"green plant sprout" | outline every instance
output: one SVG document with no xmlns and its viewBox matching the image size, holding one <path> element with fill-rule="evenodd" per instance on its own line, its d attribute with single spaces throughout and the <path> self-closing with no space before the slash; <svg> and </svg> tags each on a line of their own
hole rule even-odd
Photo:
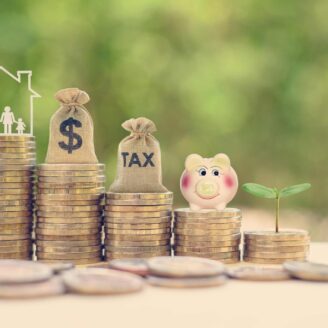
<svg viewBox="0 0 328 328">
<path fill-rule="evenodd" d="M 278 234 L 279 230 L 279 226 L 280 206 L 280 199 L 297 194 L 309 189 L 312 185 L 309 183 L 305 183 L 286 187 L 279 190 L 276 188 L 270 188 L 259 184 L 253 183 L 245 183 L 242 187 L 243 190 L 257 197 L 271 199 L 276 199 L 276 215 L 275 230 Z"/>
</svg>

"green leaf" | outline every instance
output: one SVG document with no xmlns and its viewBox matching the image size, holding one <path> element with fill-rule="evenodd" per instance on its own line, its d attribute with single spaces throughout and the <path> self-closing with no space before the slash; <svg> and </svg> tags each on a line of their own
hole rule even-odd
<svg viewBox="0 0 328 328">
<path fill-rule="evenodd" d="M 277 197 L 277 194 L 274 189 L 258 184 L 252 183 L 247 183 L 242 186 L 242 188 L 243 190 L 255 196 L 263 198 L 268 198 L 272 199 Z"/>
<path fill-rule="evenodd" d="M 309 183 L 303 183 L 305 184 L 300 184 L 287 187 L 284 188 L 280 190 L 279 195 L 281 198 L 286 197 L 297 194 L 309 189 L 311 186 L 311 184 Z"/>
</svg>

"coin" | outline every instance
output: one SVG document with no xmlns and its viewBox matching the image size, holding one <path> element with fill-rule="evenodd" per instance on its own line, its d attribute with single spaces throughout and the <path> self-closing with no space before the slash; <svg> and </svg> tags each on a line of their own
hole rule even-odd
<svg viewBox="0 0 328 328">
<path fill-rule="evenodd" d="M 59 189 L 60 190 L 64 189 L 81 190 L 85 191 L 86 189 L 90 190 L 91 189 L 101 188 L 105 185 L 102 182 L 98 183 L 72 183 L 74 182 L 68 183 L 52 183 L 38 182 L 37 184 L 39 189 L 44 190 L 55 190 Z"/>
<path fill-rule="evenodd" d="M 36 164 L 36 160 L 34 159 L 15 159 L 13 163 L 13 159 L 1 159 L 0 157 L 0 165 L 8 165 L 6 164 L 13 165 L 32 165 Z"/>
<path fill-rule="evenodd" d="M 175 234 L 175 240 L 184 241 L 210 241 L 225 241 L 240 240 L 241 236 L 241 234 L 239 233 L 234 233 L 236 234 L 222 235 L 196 235 L 198 236 L 192 235 L 179 235 Z"/>
<path fill-rule="evenodd" d="M 85 247 L 94 246 L 98 246 L 102 243 L 100 237 L 96 238 L 83 240 L 75 240 L 69 241 L 71 240 L 53 240 L 55 241 L 47 240 L 36 240 L 36 246 L 39 247 L 82 247 L 87 246 Z"/>
<path fill-rule="evenodd" d="M 37 245 L 37 251 L 41 253 L 66 253 L 64 252 L 71 253 L 79 253 L 86 252 L 84 253 L 96 252 L 100 250 L 102 249 L 99 245 L 91 246 L 84 246 L 80 247 L 74 246 L 69 246 L 65 247 L 61 246 L 43 246 Z"/>
<path fill-rule="evenodd" d="M 55 163 L 57 164 L 42 164 L 38 165 L 38 170 L 47 171 L 95 171 L 102 170 L 106 167 L 105 166 L 104 164 L 59 164 Z"/>
<path fill-rule="evenodd" d="M 30 226 L 18 227 L 6 228 L 2 228 L 0 225 L 0 234 L 1 236 L 8 235 L 25 234 L 29 233 L 31 231 L 31 227 Z"/>
<path fill-rule="evenodd" d="M 122 271 L 133 273 L 141 276 L 145 276 L 149 273 L 147 261 L 145 259 L 137 258 L 133 258 L 129 259 L 121 259 L 111 260 L 109 263 L 109 268 L 117 270 Z"/>
<path fill-rule="evenodd" d="M 35 147 L 35 141 L 26 141 L 22 140 L 18 141 L 12 141 L 8 140 L 6 141 L 0 140 L 0 146 L 2 149 L 5 148 L 19 149 L 20 148 L 24 149 L 30 147 L 36 148 Z"/>
<path fill-rule="evenodd" d="M 3 178 L 22 178 L 26 179 L 26 178 L 30 179 L 34 179 L 34 171 L 32 170 L 0 170 L 0 177 Z"/>
<path fill-rule="evenodd" d="M 209 253 L 213 253 L 230 252 L 234 252 L 239 251 L 239 245 L 235 246 L 227 247 L 192 247 L 176 246 L 174 247 L 176 251 L 185 252 L 192 252 Z"/>
<path fill-rule="evenodd" d="M 203 257 L 205 257 L 211 259 L 217 259 L 222 260 L 220 259 L 236 258 L 240 258 L 240 253 L 239 251 L 223 252 L 204 252 L 206 251 L 200 252 L 190 251 L 186 252 L 182 251 L 175 251 L 175 254 L 179 256 L 195 256 L 200 255 Z"/>
<path fill-rule="evenodd" d="M 105 211 L 105 217 L 108 218 L 114 217 L 117 218 L 155 218 L 167 216 L 171 216 L 171 211 L 167 211 L 149 212 L 110 212 L 106 210 Z"/>
<path fill-rule="evenodd" d="M 271 240 L 265 241 L 259 241 L 248 239 L 250 240 L 245 240 L 245 242 L 244 244 L 250 247 L 292 247 L 303 246 L 308 246 L 310 242 L 310 238 L 298 241 L 297 240 L 285 241 L 269 241 Z"/>
<path fill-rule="evenodd" d="M 154 286 L 174 288 L 188 288 L 207 287 L 211 287 L 223 285 L 227 282 L 227 278 L 223 275 L 206 277 L 188 278 L 169 278 L 152 276 L 148 276 L 145 281 Z"/>
<path fill-rule="evenodd" d="M 0 176 L 0 182 L 3 183 L 29 183 L 33 182 L 33 177 L 31 176 Z"/>
<path fill-rule="evenodd" d="M 10 260 L 4 260 L 0 262 L 0 284 L 12 284 L 29 283 L 41 281 L 49 279 L 52 275 L 52 271 L 46 266 L 42 264 L 28 261 Z"/>
<path fill-rule="evenodd" d="M 156 235 L 161 234 L 170 233 L 171 229 L 169 228 L 152 229 L 142 230 L 121 229 L 112 229 L 106 228 L 105 230 L 108 234 L 125 235 L 135 235 L 133 236 L 142 235 Z"/>
<path fill-rule="evenodd" d="M 157 193 L 115 193 L 110 192 L 106 193 L 106 199 L 126 200 L 130 200 L 139 199 L 148 200 L 152 199 L 156 200 L 161 199 L 165 199 L 169 198 L 169 199 L 173 198 L 173 193 L 171 192 Z"/>
<path fill-rule="evenodd" d="M 71 214 L 68 212 L 96 212 L 101 210 L 101 206 L 97 205 L 92 206 L 94 205 L 87 206 L 89 205 L 79 206 L 65 206 L 60 205 L 56 206 L 38 206 L 38 210 L 40 211 L 53 212 L 66 212 L 67 214 Z"/>
<path fill-rule="evenodd" d="M 35 152 L 17 153 L 4 152 L 0 152 L 0 160 L 5 159 L 5 160 L 9 160 L 9 159 L 13 161 L 13 162 L 17 160 L 24 159 L 31 159 L 35 160 L 36 155 Z"/>
<path fill-rule="evenodd" d="M 174 231 L 175 235 L 176 234 L 188 236 L 223 236 L 236 234 L 240 232 L 240 230 L 239 228 L 235 229 L 215 230 L 197 229 L 185 229 L 178 228 L 174 229 Z"/>
<path fill-rule="evenodd" d="M 295 261 L 299 260 L 302 261 L 306 260 L 306 258 L 305 256 L 301 257 L 289 258 L 290 259 L 284 258 L 277 258 L 273 259 L 267 258 L 261 259 L 263 258 L 257 258 L 245 257 L 244 255 L 243 259 L 245 262 L 249 262 L 263 264 L 281 264 L 285 262 L 286 261 L 291 261 L 295 260 Z"/>
<path fill-rule="evenodd" d="M 37 200 L 40 201 L 80 201 L 99 200 L 99 201 L 102 199 L 103 195 L 99 194 L 82 194 L 78 195 L 58 194 L 37 194 Z"/>
<path fill-rule="evenodd" d="M 227 273 L 229 277 L 242 280 L 259 281 L 275 281 L 286 280 L 290 279 L 289 274 L 284 270 L 276 268 L 251 267 L 242 267 L 238 268 L 227 269 Z"/>
<path fill-rule="evenodd" d="M 244 234 L 245 240 L 249 239 L 262 240 L 268 241 L 269 240 L 284 241 L 299 240 L 308 239 L 309 236 L 307 231 L 303 230 L 283 230 L 279 232 L 267 231 L 245 231 Z"/>
<path fill-rule="evenodd" d="M 215 224 L 237 223 L 241 223 L 241 216 L 236 216 L 238 217 L 220 218 L 210 218 L 202 217 L 204 218 L 184 217 L 175 217 L 175 222 L 178 224 L 205 224 L 210 226 L 213 224 L 217 225 Z"/>
<path fill-rule="evenodd" d="M 106 250 L 110 252 L 125 253 L 130 253 L 128 252 L 135 253 L 140 253 L 144 252 L 148 253 L 153 252 L 159 252 L 171 250 L 171 246 L 169 245 L 166 245 L 162 246 L 133 246 L 129 247 L 125 246 L 124 247 L 120 246 L 108 246 L 107 245 Z"/>
<path fill-rule="evenodd" d="M 46 211 L 39 211 L 38 209 L 37 214 L 37 216 L 44 217 L 57 217 L 62 218 L 67 217 L 74 218 L 97 217 L 101 216 L 101 212 L 100 211 L 96 211 L 92 212 L 91 211 L 71 212 L 70 213 L 66 212 L 62 212 Z"/>
<path fill-rule="evenodd" d="M 13 223 L 7 223 L 7 224 L 2 222 L 2 220 L 0 220 L 0 232 L 4 230 L 25 230 L 30 228 L 31 226 L 30 222 L 26 222 L 17 224 Z"/>
<path fill-rule="evenodd" d="M 0 246 L 0 254 L 7 253 L 24 253 L 31 252 L 32 248 L 32 244 L 31 243 L 23 246 Z M 2 256 L 1 254 L 0 257 Z"/>
<path fill-rule="evenodd" d="M 31 224 L 33 222 L 32 217 L 24 218 L 25 217 L 21 217 L 23 218 L 19 217 L 16 218 L 14 217 L 10 218 L 0 218 L 0 228 L 2 225 L 13 224 L 11 225 L 27 224 Z"/>
<path fill-rule="evenodd" d="M 123 200 L 107 199 L 106 201 L 106 205 L 111 206 L 109 205 L 129 206 L 145 206 L 164 205 L 171 205 L 172 208 L 173 200 L 168 198 L 166 199 L 160 199 L 156 200 L 150 199 L 151 200 L 146 200 L 140 199 L 142 200 L 137 199 L 133 200 Z"/>
<path fill-rule="evenodd" d="M 46 177 L 53 178 L 58 177 L 61 179 L 78 177 L 85 178 L 91 177 L 93 178 L 99 176 L 104 176 L 104 172 L 103 170 L 85 171 L 86 170 L 80 171 L 51 171 L 49 170 L 45 171 L 38 169 L 37 174 L 39 178 L 48 178 Z"/>
<path fill-rule="evenodd" d="M 68 260 L 78 259 L 89 258 L 94 258 L 101 255 L 101 251 L 99 250 L 91 252 L 70 253 L 63 253 L 55 252 L 57 253 L 51 252 L 52 253 L 42 252 L 37 250 L 36 254 L 37 258 L 42 260 L 49 259 Z"/>
<path fill-rule="evenodd" d="M 99 216 L 95 217 L 77 218 L 71 218 L 65 217 L 61 218 L 59 217 L 54 218 L 48 217 L 38 217 L 37 220 L 39 223 L 56 224 L 81 224 L 96 223 L 101 224 L 102 220 L 103 219 Z M 1 223 L 1 218 L 0 221 Z"/>
<path fill-rule="evenodd" d="M 244 248 L 245 250 L 253 252 L 274 252 L 283 253 L 290 252 L 307 252 L 309 249 L 309 245 L 305 246 L 294 246 L 296 247 L 290 246 L 281 246 L 263 247 L 251 246 L 245 245 Z"/>
<path fill-rule="evenodd" d="M 50 229 L 44 228 L 36 228 L 35 230 L 38 237 L 40 233 L 40 235 L 60 236 L 73 236 L 92 235 L 97 233 L 101 233 L 99 228 L 91 229 L 82 229 L 84 228 L 76 229 L 72 230 L 71 228 L 70 230 L 64 229 L 54 228 Z"/>
<path fill-rule="evenodd" d="M 11 246 L 16 247 L 29 245 L 31 244 L 31 240 L 29 239 L 25 239 L 27 240 L 4 240 L 0 241 L 0 247 L 4 247 Z"/>
<path fill-rule="evenodd" d="M 22 147 L 17 147 L 3 146 L 0 140 L 0 152 L 3 154 L 11 154 L 11 153 L 15 154 L 19 154 L 24 153 L 22 154 L 29 153 L 35 153 L 36 148 L 34 143 L 34 145 L 33 145 Z"/>
<path fill-rule="evenodd" d="M 31 259 L 32 255 L 32 252 L 30 251 L 23 251 L 21 252 L 5 253 L 1 253 L 0 255 L 0 259 L 3 260 L 27 260 Z"/>
<path fill-rule="evenodd" d="M 101 187 L 97 188 L 40 188 L 40 185 L 39 187 L 39 193 L 48 194 L 62 194 L 67 195 L 94 194 L 99 194 L 104 193 L 105 189 L 106 188 Z"/>
<path fill-rule="evenodd" d="M 213 247 L 228 247 L 239 246 L 240 242 L 240 239 L 229 241 L 182 241 L 178 239 L 176 240 L 175 241 L 175 245 L 179 246 L 190 247 L 208 248 Z"/>
<path fill-rule="evenodd" d="M 283 266 L 286 271 L 292 276 L 299 279 L 313 281 L 328 281 L 328 265 L 319 263 L 299 261 L 288 261 L 290 262 L 285 262 Z"/>
<path fill-rule="evenodd" d="M 19 198 L 21 198 L 20 194 L 21 195 L 30 195 L 32 193 L 32 189 L 31 188 L 29 189 L 0 189 L 1 200 L 2 199 L 6 199 L 8 198 L 4 198 L 3 195 L 7 196 L 10 195 L 19 195 Z M 17 197 L 16 198 L 17 200 Z"/>
<path fill-rule="evenodd" d="M 219 275 L 224 273 L 224 266 L 220 263 L 215 261 L 193 257 L 171 257 L 158 257 L 148 260 L 149 271 L 151 275 L 159 276 L 176 278 L 207 277 Z"/>
<path fill-rule="evenodd" d="M 170 251 L 166 251 L 146 252 L 130 252 L 126 253 L 120 252 L 114 252 L 106 251 L 106 258 L 109 260 L 118 259 L 137 258 L 150 258 L 160 256 L 168 256 L 170 255 Z"/>
<path fill-rule="evenodd" d="M 260 252 L 248 251 L 244 251 L 244 255 L 247 257 L 253 258 L 257 258 L 266 259 L 266 258 L 271 259 L 287 258 L 289 259 L 302 257 L 306 257 L 306 256 L 308 252 L 293 252 L 289 253 L 271 252 Z"/>
<path fill-rule="evenodd" d="M 87 269 L 72 270 L 63 274 L 63 281 L 70 292 L 81 294 L 90 294 L 101 295 L 118 294 L 129 293 L 141 291 L 144 286 L 143 280 L 136 275 L 125 272 L 119 272 L 114 270 L 97 268 L 85 268 Z"/>
<path fill-rule="evenodd" d="M 241 223 L 232 223 L 212 224 L 211 225 L 205 224 L 197 224 L 193 223 L 189 224 L 187 223 L 181 224 L 176 222 L 175 224 L 175 228 L 180 229 L 196 229 L 205 230 L 217 230 L 234 229 L 238 228 L 239 230 L 241 227 Z"/>
<path fill-rule="evenodd" d="M 107 223 L 107 221 L 105 227 L 109 229 L 119 229 L 136 230 L 145 229 L 143 230 L 153 229 L 157 229 L 170 228 L 171 224 L 171 222 L 162 223 L 158 224 L 125 224 Z"/>
<path fill-rule="evenodd" d="M 11 200 L 27 200 L 32 201 L 32 194 L 30 191 L 29 193 L 23 194 L 1 194 L 1 199 L 2 201 Z"/>
<path fill-rule="evenodd" d="M 79 200 L 75 201 L 71 200 L 66 201 L 64 200 L 50 200 L 36 199 L 35 204 L 38 206 L 47 206 L 45 207 L 52 206 L 58 206 L 59 203 L 61 207 L 62 206 L 75 206 L 73 207 L 82 206 L 95 206 L 93 205 L 101 206 L 101 201 L 99 200 Z"/>
<path fill-rule="evenodd" d="M 144 241 L 131 241 L 111 240 L 105 240 L 105 245 L 108 246 L 112 246 L 131 247 L 136 247 L 149 246 L 147 247 L 154 246 L 159 246 L 170 245 L 170 241 L 166 239 L 162 240 Z"/>
<path fill-rule="evenodd" d="M 72 230 L 87 229 L 96 229 L 101 228 L 101 223 L 100 223 L 96 221 L 92 223 L 68 224 L 61 224 L 41 223 L 37 222 L 37 228 L 44 229 L 51 229 L 55 230 L 68 229 Z M 1 224 L 0 227 L 1 229 Z"/>
<path fill-rule="evenodd" d="M 241 212 L 239 209 L 233 208 L 227 208 L 223 210 L 219 211 L 219 210 L 212 209 L 192 210 L 188 208 L 181 208 L 183 209 L 178 209 L 174 210 L 174 212 L 175 216 L 182 217 L 193 217 L 200 218 L 198 217 L 215 218 L 225 218 L 232 217 L 241 216 Z"/>
<path fill-rule="evenodd" d="M 4 206 L 20 206 L 31 207 L 31 203 L 33 203 L 29 200 L 24 199 L 22 200 L 0 200 L 0 208 L 2 208 Z"/>
<path fill-rule="evenodd" d="M 92 233 L 85 235 L 48 235 L 42 234 L 39 232 L 37 232 L 37 237 L 38 243 L 40 240 L 45 241 L 78 241 L 93 240 L 97 239 L 97 241 L 100 237 L 100 234 L 97 230 L 97 233 Z M 0 234 L 0 241 L 2 236 Z"/>
<path fill-rule="evenodd" d="M 34 136 L 23 134 L 25 135 L 0 135 L 0 144 L 4 141 L 15 141 L 19 142 L 34 141 L 35 139 L 35 137 Z"/>
<path fill-rule="evenodd" d="M 35 167 L 35 165 L 27 164 L 19 164 L 21 165 L 13 164 L 8 164 L 0 163 L 0 171 L 17 171 L 17 172 L 21 171 L 25 173 L 25 175 L 27 171 L 31 172 Z"/>
<path fill-rule="evenodd" d="M 13 233 L 11 234 L 0 234 L 0 241 L 9 241 L 26 240 L 31 238 L 31 237 L 30 233 L 13 234 Z"/>
<path fill-rule="evenodd" d="M 47 265 L 55 274 L 62 273 L 62 272 L 70 270 L 74 268 L 74 264 L 69 262 L 59 262 L 55 263 L 47 263 Z"/>
<path fill-rule="evenodd" d="M 86 265 L 91 264 L 98 263 L 103 259 L 99 256 L 97 256 L 93 258 L 74 259 L 69 259 L 69 262 L 75 265 Z M 54 263 L 63 263 L 61 262 L 66 261 L 68 260 L 56 259 L 45 259 L 39 260 L 38 258 L 38 262 L 45 263 L 45 264 Z"/>
<path fill-rule="evenodd" d="M 170 205 L 166 205 L 142 206 L 137 206 L 139 205 L 134 206 L 130 206 L 110 205 L 106 205 L 105 208 L 106 211 L 119 212 L 152 212 L 167 211 L 172 209 L 172 206 Z"/>
<path fill-rule="evenodd" d="M 146 224 L 156 224 L 171 223 L 171 217 L 169 216 L 164 216 L 166 217 L 152 218 L 107 218 L 105 219 L 105 223 L 112 224 L 129 224 L 133 225 Z"/>
<path fill-rule="evenodd" d="M 100 183 L 105 181 L 105 176 L 103 175 L 95 175 L 91 176 L 83 177 L 76 176 L 72 177 L 68 176 L 61 176 L 63 177 L 58 176 L 38 177 L 38 181 L 42 183 L 53 183 L 57 184 L 62 183 L 66 184 L 73 183 Z"/>
<path fill-rule="evenodd" d="M 15 213 L 22 211 L 27 211 L 31 209 L 32 205 L 31 203 L 30 206 L 0 206 L 0 210 L 2 213 L 9 212 L 17 212 Z"/>
<path fill-rule="evenodd" d="M 109 240 L 137 241 L 141 241 L 166 240 L 170 238 L 172 234 L 168 233 L 153 234 L 145 235 L 132 235 L 118 234 L 114 233 L 116 234 L 108 234 L 106 235 Z"/>
</svg>

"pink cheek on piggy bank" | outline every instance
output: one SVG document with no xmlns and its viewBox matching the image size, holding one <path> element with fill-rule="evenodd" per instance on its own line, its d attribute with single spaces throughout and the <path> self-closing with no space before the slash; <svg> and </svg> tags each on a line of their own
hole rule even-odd
<svg viewBox="0 0 328 328">
<path fill-rule="evenodd" d="M 234 179 L 230 176 L 225 176 L 224 181 L 224 183 L 227 188 L 231 188 L 233 187 L 235 183 L 234 184 Z"/>
<path fill-rule="evenodd" d="M 189 174 L 187 173 L 186 172 L 182 178 L 182 180 L 181 184 L 183 189 L 188 189 L 190 185 L 191 178 Z"/>
</svg>

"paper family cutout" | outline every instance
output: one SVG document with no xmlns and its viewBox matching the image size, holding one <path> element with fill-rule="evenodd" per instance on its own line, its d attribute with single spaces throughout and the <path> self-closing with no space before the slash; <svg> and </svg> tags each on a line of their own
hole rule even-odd
<svg viewBox="0 0 328 328">
<path fill-rule="evenodd" d="M 23 122 L 22 118 L 20 118 L 16 121 L 14 114 L 11 110 L 11 106 L 6 106 L 3 111 L 1 115 L 0 122 L 3 124 L 4 128 L 4 134 L 10 134 L 8 135 L 15 134 L 11 131 L 13 130 L 12 128 L 13 124 L 16 124 L 15 130 L 17 131 L 17 134 L 24 134 L 26 127 L 25 123 Z"/>
</svg>

